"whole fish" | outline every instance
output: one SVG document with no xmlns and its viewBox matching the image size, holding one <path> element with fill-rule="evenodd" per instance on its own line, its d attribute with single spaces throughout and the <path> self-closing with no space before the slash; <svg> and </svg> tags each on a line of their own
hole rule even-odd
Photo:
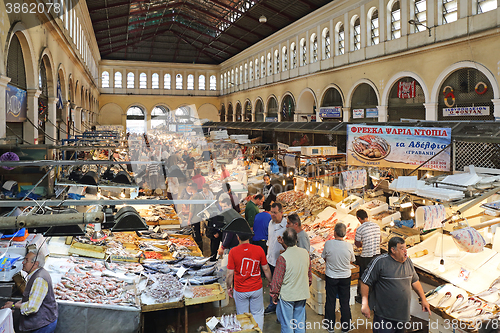
<svg viewBox="0 0 500 333">
<path fill-rule="evenodd" d="M 464 296 L 462 294 L 458 294 L 460 295 L 457 295 L 455 302 L 454 302 L 449 311 L 450 314 L 454 312 L 456 309 L 460 307 L 465 300 Z"/>
<path fill-rule="evenodd" d="M 437 305 L 438 308 L 442 306 L 442 304 L 444 304 L 447 300 L 451 298 L 452 295 L 451 292 L 446 292 L 445 294 L 440 300 Z"/>
<path fill-rule="evenodd" d="M 477 308 L 481 307 L 482 303 L 482 301 L 478 300 L 474 300 L 474 301 L 471 305 L 470 303 L 466 306 L 456 310 L 457 313 L 463 313 L 469 311 L 473 309 L 477 309 Z"/>
<path fill-rule="evenodd" d="M 472 312 L 468 311 L 465 313 L 464 313 L 457 317 L 457 319 L 462 320 L 470 320 L 475 319 L 483 313 L 483 309 L 474 309 L 476 310 Z"/>
<path fill-rule="evenodd" d="M 473 296 L 478 297 L 484 297 L 492 294 L 499 291 L 496 287 L 490 287 L 490 288 L 486 290 L 475 295 Z"/>
<path fill-rule="evenodd" d="M 496 285 L 499 284 L 500 284 L 500 277 L 496 278 L 490 285 L 490 289 L 491 288 Z"/>
<path fill-rule="evenodd" d="M 210 275 L 215 271 L 216 267 L 215 266 L 211 266 L 213 267 L 204 268 L 197 270 L 188 271 L 189 274 L 197 276 L 205 276 Z"/>
<path fill-rule="evenodd" d="M 201 285 L 210 284 L 214 283 L 218 281 L 218 278 L 216 277 L 204 276 L 195 276 L 197 277 L 189 278 L 182 278 L 178 281 L 183 284 L 185 284 L 189 279 L 190 284 L 195 285 Z"/>
<path fill-rule="evenodd" d="M 473 305 L 476 299 L 473 297 L 469 297 L 466 302 L 462 303 L 463 304 L 459 307 L 453 310 L 456 312 L 472 305 Z"/>
</svg>

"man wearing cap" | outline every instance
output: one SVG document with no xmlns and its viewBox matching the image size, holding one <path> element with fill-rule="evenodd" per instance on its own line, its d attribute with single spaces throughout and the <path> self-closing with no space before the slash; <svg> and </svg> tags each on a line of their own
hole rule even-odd
<svg viewBox="0 0 500 333">
<path fill-rule="evenodd" d="M 271 280 L 271 273 L 263 250 L 257 245 L 250 244 L 250 239 L 252 235 L 250 228 L 247 223 L 248 233 L 241 233 L 237 234 L 239 245 L 230 250 L 228 260 L 226 284 L 227 282 L 228 295 L 234 297 L 237 314 L 241 314 L 250 312 L 253 316 L 259 327 L 262 331 L 264 322 L 264 312 L 263 289 L 261 274 L 261 267 L 269 283 Z"/>
<path fill-rule="evenodd" d="M 44 333 L 51 333 L 55 331 L 58 317 L 58 307 L 55 298 L 50 275 L 43 267 L 45 263 L 45 258 L 41 253 L 28 252 L 23 261 L 23 271 L 28 272 L 26 287 L 21 300 L 15 303 L 11 302 L 6 302 L 2 308 L 20 309 L 21 314 L 19 327 L 23 332 Z"/>
</svg>

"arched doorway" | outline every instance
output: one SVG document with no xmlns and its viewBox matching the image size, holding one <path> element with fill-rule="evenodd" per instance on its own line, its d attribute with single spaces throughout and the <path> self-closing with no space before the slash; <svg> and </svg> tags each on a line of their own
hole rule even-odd
<svg viewBox="0 0 500 333">
<path fill-rule="evenodd" d="M 459 120 L 494 120 L 494 109 L 492 99 L 494 98 L 494 94 L 491 83 L 484 73 L 474 68 L 462 68 L 451 73 L 441 86 L 438 102 L 438 120 L 456 121 Z"/>
<path fill-rule="evenodd" d="M 193 123 L 193 118 L 191 114 L 191 108 L 186 106 L 184 106 L 175 110 L 175 119 L 176 123 L 187 124 Z"/>
<path fill-rule="evenodd" d="M 267 104 L 267 115 L 265 121 L 268 122 L 277 122 L 278 120 L 278 104 L 276 98 L 273 96 L 271 96 L 268 101 Z"/>
<path fill-rule="evenodd" d="M 378 104 L 378 100 L 377 95 L 373 87 L 366 83 L 362 83 L 356 87 L 354 92 L 352 96 L 351 105 L 351 122 L 357 122 L 378 121 L 378 112 L 377 108 Z"/>
<path fill-rule="evenodd" d="M 242 110 L 241 105 L 239 102 L 236 106 L 235 115 L 235 121 L 237 122 L 241 122 L 242 120 Z"/>
<path fill-rule="evenodd" d="M 143 109 L 139 106 L 131 106 L 127 111 L 127 116 L 126 123 L 127 133 L 133 133 L 142 134 L 146 132 L 146 115 Z"/>
<path fill-rule="evenodd" d="M 258 99 L 256 103 L 255 110 L 255 121 L 258 122 L 264 122 L 264 109 L 263 104 L 261 99 Z"/>
<path fill-rule="evenodd" d="M 6 119 L 6 136 L 16 138 L 20 144 L 22 143 L 23 135 L 23 125 L 26 119 L 27 105 L 27 92 L 26 73 L 23 54 L 20 42 L 17 36 L 15 34 L 11 40 L 9 47 L 7 59 L 7 76 L 12 79 L 7 86 L 6 93 L 7 102 Z M 21 103 L 13 103 L 12 101 L 17 101 Z M 18 104 L 18 108 L 14 106 Z"/>
<path fill-rule="evenodd" d="M 161 129 L 168 130 L 168 126 L 171 121 L 170 115 L 170 111 L 167 107 L 163 106 L 156 106 L 151 112 L 151 129 Z"/>
<path fill-rule="evenodd" d="M 230 122 L 234 121 L 233 116 L 233 108 L 232 104 L 229 104 L 227 113 L 226 117 L 228 122 Z"/>
<path fill-rule="evenodd" d="M 245 102 L 244 121 L 247 122 L 251 122 L 252 120 L 252 106 L 249 100 Z"/>
<path fill-rule="evenodd" d="M 225 106 L 223 104 L 221 107 L 220 116 L 220 120 L 221 122 L 225 122 L 226 116 Z"/>
<path fill-rule="evenodd" d="M 411 77 L 403 77 L 396 82 L 392 87 L 389 95 L 388 106 L 388 121 L 395 122 L 399 121 L 403 118 L 425 120 L 425 106 L 424 108 L 425 98 L 424 92 L 418 81 Z"/>
<path fill-rule="evenodd" d="M 342 113 L 343 99 L 341 93 L 336 88 L 332 87 L 326 91 L 324 95 L 321 103 L 320 114 L 322 121 L 329 121 L 338 122 L 342 121 Z"/>
<path fill-rule="evenodd" d="M 39 70 L 39 90 L 42 92 L 38 98 L 38 127 L 40 130 L 38 134 L 38 144 L 46 144 L 45 137 L 46 123 L 48 119 L 48 90 L 47 73 L 47 69 L 45 65 L 45 61 L 42 59 Z"/>
<path fill-rule="evenodd" d="M 293 99 L 291 95 L 286 95 L 283 100 L 282 102 L 281 113 L 281 121 L 294 121 L 295 108 L 295 104 Z"/>
</svg>

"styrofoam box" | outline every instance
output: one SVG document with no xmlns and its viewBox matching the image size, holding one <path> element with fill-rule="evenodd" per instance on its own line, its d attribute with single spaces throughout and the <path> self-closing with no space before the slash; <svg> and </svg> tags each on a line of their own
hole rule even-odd
<svg viewBox="0 0 500 333">
<path fill-rule="evenodd" d="M 379 222 L 380 221 L 372 220 L 372 221 L 378 224 L 381 228 L 386 226 L 389 225 L 392 220 L 397 220 L 401 219 L 401 213 L 399 212 L 397 212 L 393 214 L 384 218 Z"/>
<path fill-rule="evenodd" d="M 336 207 L 339 212 L 346 214 L 348 214 L 353 210 L 357 208 L 364 203 L 363 199 L 359 197 L 354 195 L 350 195 L 350 196 L 346 198 L 340 202 L 336 204 Z M 343 205 L 343 203 L 347 200 L 352 200 L 350 199 L 355 199 L 357 200 L 348 205 Z"/>
<path fill-rule="evenodd" d="M 316 302 L 319 303 L 326 303 L 326 290 L 324 291 L 318 291 L 311 286 L 310 287 L 310 298 Z"/>
<path fill-rule="evenodd" d="M 320 315 L 324 315 L 325 313 L 325 304 L 323 303 L 318 303 L 311 298 L 310 298 L 306 300 L 306 302 L 316 314 Z"/>
<path fill-rule="evenodd" d="M 312 274 L 312 282 L 311 287 L 316 290 L 322 292 L 326 292 L 326 281 L 314 274 Z"/>
<path fill-rule="evenodd" d="M 364 209 L 367 213 L 370 218 L 374 215 L 384 211 L 388 210 L 388 204 L 382 201 L 376 200 L 372 200 L 362 205 L 360 205 L 359 209 Z M 378 203 L 381 204 L 377 207 L 371 209 L 367 208 L 372 202 Z"/>
<path fill-rule="evenodd" d="M 315 155 L 323 155 L 323 146 L 304 146 L 306 147 L 301 147 L 301 154 L 304 155 L 308 156 Z"/>
<path fill-rule="evenodd" d="M 13 276 L 20 271 L 21 271 L 22 267 L 22 263 L 21 262 L 17 262 L 15 265 L 15 268 L 10 270 L 0 272 L 0 281 L 5 282 L 13 281 L 12 280 Z"/>
<path fill-rule="evenodd" d="M 337 155 L 337 147 L 331 146 L 324 146 L 323 149 L 323 155 Z"/>
</svg>

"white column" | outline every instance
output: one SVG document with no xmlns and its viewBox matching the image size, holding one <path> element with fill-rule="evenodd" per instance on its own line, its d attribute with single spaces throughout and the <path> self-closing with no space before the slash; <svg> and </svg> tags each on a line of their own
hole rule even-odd
<svg viewBox="0 0 500 333">
<path fill-rule="evenodd" d="M 57 139 L 57 129 L 56 124 L 57 120 L 57 107 L 56 109 L 57 98 L 53 97 L 52 97 L 48 99 L 48 120 L 50 120 L 46 122 L 45 128 L 45 132 L 47 136 L 49 136 L 54 139 Z M 52 140 L 46 138 L 46 142 L 52 142 Z"/>
<path fill-rule="evenodd" d="M 377 106 L 378 112 L 378 121 L 381 122 L 387 122 L 388 116 L 387 111 L 388 113 L 388 107 L 387 105 L 383 105 L 381 106 Z"/>
<path fill-rule="evenodd" d="M 494 113 L 495 121 L 500 121 L 500 99 L 492 99 L 494 109 Z"/>
<path fill-rule="evenodd" d="M 438 119 L 438 103 L 434 102 L 435 103 L 425 103 L 423 104 L 425 108 L 425 120 L 437 121 Z"/>
<path fill-rule="evenodd" d="M 38 98 L 42 92 L 37 89 L 27 89 L 27 117 L 33 124 L 38 125 Z M 32 144 L 37 143 L 38 139 L 38 131 L 27 119 L 23 125 L 23 134 L 24 138 L 23 139 Z"/>
<path fill-rule="evenodd" d="M 5 138 L 6 136 L 6 111 L 7 113 L 6 106 L 6 89 L 7 85 L 11 80 L 10 78 L 6 76 L 0 75 L 0 138 Z"/>
<path fill-rule="evenodd" d="M 83 108 L 78 106 L 79 107 L 75 107 L 75 114 L 74 125 L 76 130 L 80 132 L 82 132 L 82 121 L 81 112 Z M 79 133 L 75 133 L 75 135 L 79 135 Z"/>
<path fill-rule="evenodd" d="M 342 108 L 343 112 L 343 122 L 349 122 L 350 120 L 350 109 L 352 108 L 348 107 L 344 107 Z"/>
</svg>

